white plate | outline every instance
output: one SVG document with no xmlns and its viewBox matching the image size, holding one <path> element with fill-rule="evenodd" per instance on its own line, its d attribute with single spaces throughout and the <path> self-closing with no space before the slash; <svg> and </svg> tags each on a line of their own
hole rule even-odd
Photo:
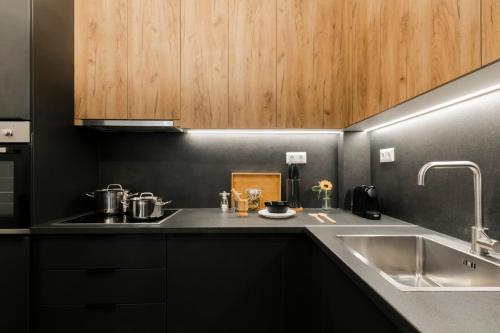
<svg viewBox="0 0 500 333">
<path fill-rule="evenodd" d="M 259 210 L 258 213 L 259 215 L 267 218 L 276 219 L 283 219 L 291 217 L 295 215 L 296 215 L 296 211 L 291 209 L 290 209 L 285 213 L 271 213 L 266 210 L 268 209 L 261 209 L 263 210 Z"/>
</svg>

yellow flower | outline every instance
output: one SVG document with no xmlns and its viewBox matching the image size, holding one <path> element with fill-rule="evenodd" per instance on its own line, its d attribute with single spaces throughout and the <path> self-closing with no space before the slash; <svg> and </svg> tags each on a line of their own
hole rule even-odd
<svg viewBox="0 0 500 333">
<path fill-rule="evenodd" d="M 321 180 L 319 183 L 321 190 L 328 191 L 332 190 L 333 186 L 331 182 L 327 180 Z"/>
</svg>

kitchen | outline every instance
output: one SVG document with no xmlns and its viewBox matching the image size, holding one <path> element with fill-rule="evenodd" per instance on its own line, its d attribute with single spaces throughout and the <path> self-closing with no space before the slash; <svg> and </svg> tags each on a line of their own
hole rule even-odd
<svg viewBox="0 0 500 333">
<path fill-rule="evenodd" d="M 500 232 L 497 199 L 500 86 L 500 3 L 491 0 L 0 0 L 0 260 L 1 265 L 0 332 L 359 332 L 489 332 L 498 330 L 500 295 Z"/>
</svg>

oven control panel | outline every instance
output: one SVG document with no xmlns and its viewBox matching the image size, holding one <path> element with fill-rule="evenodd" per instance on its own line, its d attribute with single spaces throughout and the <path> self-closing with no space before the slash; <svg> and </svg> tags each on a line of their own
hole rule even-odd
<svg viewBox="0 0 500 333">
<path fill-rule="evenodd" d="M 0 121 L 0 143 L 30 143 L 30 122 L 26 121 Z"/>
</svg>

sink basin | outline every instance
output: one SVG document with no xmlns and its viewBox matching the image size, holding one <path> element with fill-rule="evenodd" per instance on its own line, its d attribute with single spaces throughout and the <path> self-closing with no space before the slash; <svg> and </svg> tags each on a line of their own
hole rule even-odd
<svg viewBox="0 0 500 333">
<path fill-rule="evenodd" d="M 388 281 L 399 289 L 405 291 L 500 291 L 500 265 L 497 259 L 484 258 L 470 254 L 465 249 L 437 240 L 440 238 L 424 235 L 393 236 L 383 235 L 339 235 L 345 246 L 359 259 L 374 269 Z"/>
</svg>

